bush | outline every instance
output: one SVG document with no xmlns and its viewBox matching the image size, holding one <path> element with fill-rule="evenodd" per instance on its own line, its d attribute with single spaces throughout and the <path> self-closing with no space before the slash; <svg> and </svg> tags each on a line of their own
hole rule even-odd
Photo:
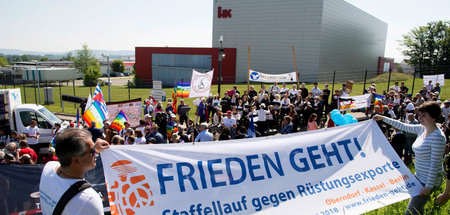
<svg viewBox="0 0 450 215">
<path fill-rule="evenodd" d="M 145 82 L 142 78 L 139 77 L 139 75 L 136 75 L 132 78 L 134 79 L 130 82 L 129 82 L 128 86 L 134 88 L 142 88 L 149 87 L 149 84 Z"/>
<path fill-rule="evenodd" d="M 98 66 L 89 66 L 87 70 L 84 75 L 83 84 L 86 86 L 96 86 L 99 78 L 101 77 L 100 67 Z"/>
</svg>

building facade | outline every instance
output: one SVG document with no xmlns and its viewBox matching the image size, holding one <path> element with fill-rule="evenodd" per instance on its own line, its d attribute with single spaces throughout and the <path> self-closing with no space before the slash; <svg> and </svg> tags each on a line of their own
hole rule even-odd
<svg viewBox="0 0 450 215">
<path fill-rule="evenodd" d="M 219 52 L 217 48 L 179 48 L 157 47 L 135 47 L 136 57 L 136 66 L 135 64 L 137 78 L 142 86 L 150 86 L 153 80 L 161 80 L 164 86 L 175 86 L 178 81 L 190 82 L 193 69 L 203 73 L 214 68 L 213 84 L 217 83 L 219 75 L 219 64 L 218 60 Z M 225 48 L 224 52 L 226 55 L 222 62 L 221 69 L 222 83 L 235 83 L 236 63 L 236 49 L 232 48 Z"/>
<path fill-rule="evenodd" d="M 213 47 L 220 47 L 218 39 L 222 34 L 224 38 L 223 46 L 227 48 L 236 48 L 236 82 L 247 81 L 248 46 L 250 46 L 250 69 L 257 71 L 272 74 L 286 73 L 295 71 L 295 67 L 292 48 L 294 45 L 297 64 L 301 82 L 331 81 L 333 77 L 333 71 L 336 71 L 336 80 L 362 80 L 364 76 L 364 70 L 368 70 L 368 78 L 376 75 L 378 70 L 379 58 L 384 56 L 387 28 L 387 24 L 343 0 L 223 0 L 215 0 L 213 6 L 213 30 L 212 43 Z"/>
</svg>

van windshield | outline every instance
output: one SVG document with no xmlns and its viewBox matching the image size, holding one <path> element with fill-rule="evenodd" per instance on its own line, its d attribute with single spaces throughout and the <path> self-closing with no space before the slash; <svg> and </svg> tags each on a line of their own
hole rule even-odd
<svg viewBox="0 0 450 215">
<path fill-rule="evenodd" d="M 60 123 L 63 121 L 60 119 L 55 115 L 47 109 L 45 107 L 40 109 L 39 108 L 39 112 L 40 112 L 48 119 L 54 123 L 52 124 L 56 123 Z"/>
</svg>

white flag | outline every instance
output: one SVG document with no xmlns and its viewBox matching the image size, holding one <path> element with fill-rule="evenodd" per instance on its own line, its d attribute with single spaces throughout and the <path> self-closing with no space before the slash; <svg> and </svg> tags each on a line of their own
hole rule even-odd
<svg viewBox="0 0 450 215">
<path fill-rule="evenodd" d="M 84 112 L 85 111 L 86 112 L 91 105 L 93 101 L 90 93 L 86 104 Z"/>
<path fill-rule="evenodd" d="M 193 70 L 191 81 L 191 86 L 189 94 L 189 98 L 202 97 L 208 97 L 210 92 L 212 81 L 214 70 L 212 70 L 206 73 L 201 73 L 195 70 Z"/>
</svg>

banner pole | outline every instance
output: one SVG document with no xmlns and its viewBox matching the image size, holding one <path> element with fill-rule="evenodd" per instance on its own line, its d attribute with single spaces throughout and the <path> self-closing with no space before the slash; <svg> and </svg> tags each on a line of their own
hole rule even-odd
<svg viewBox="0 0 450 215">
<path fill-rule="evenodd" d="M 297 79 L 297 90 L 299 87 L 299 75 L 297 65 L 295 53 L 294 45 L 292 45 L 292 49 L 294 62 L 295 68 Z"/>
<path fill-rule="evenodd" d="M 247 86 L 247 93 L 249 90 L 249 83 L 250 69 L 250 46 L 248 46 L 248 72 L 247 79 L 248 77 Z"/>
</svg>

